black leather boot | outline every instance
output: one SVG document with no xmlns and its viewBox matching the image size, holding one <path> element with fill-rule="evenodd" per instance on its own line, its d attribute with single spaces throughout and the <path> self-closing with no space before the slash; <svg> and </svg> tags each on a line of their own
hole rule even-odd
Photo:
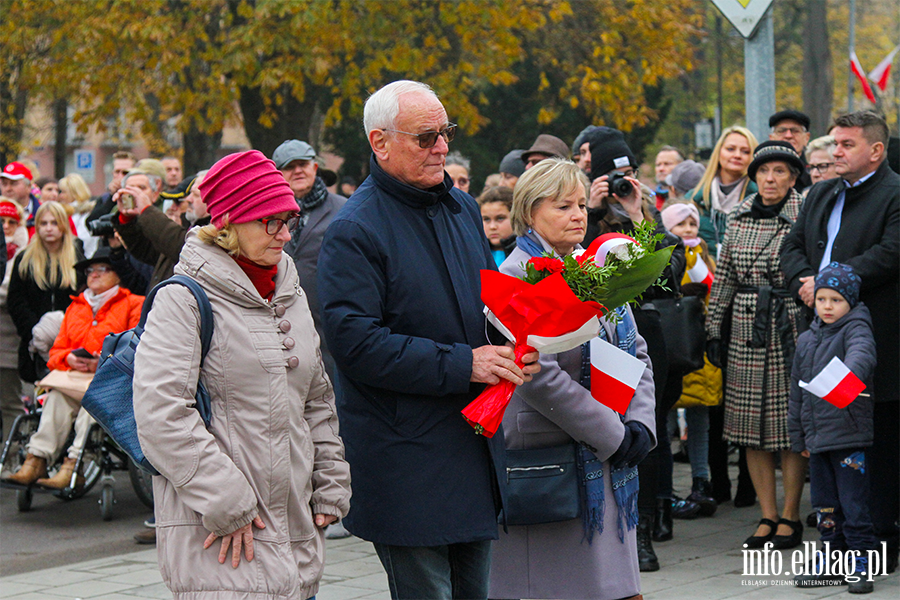
<svg viewBox="0 0 900 600">
<path fill-rule="evenodd" d="M 658 571 L 660 567 L 658 560 L 652 546 L 651 535 L 653 524 L 654 516 L 652 511 L 641 511 L 639 515 L 639 522 L 636 533 L 637 537 L 637 549 L 639 564 L 639 570 L 642 572 L 649 572 Z"/>
<path fill-rule="evenodd" d="M 672 505 L 672 500 L 668 498 L 658 498 L 654 519 L 652 534 L 652 541 L 661 542 L 671 540 L 673 536 Z"/>
<path fill-rule="evenodd" d="M 687 498 L 700 506 L 699 514 L 702 516 L 713 516 L 717 508 L 717 502 L 712 496 L 712 487 L 709 481 L 704 479 L 695 477 L 693 479 L 692 492 Z"/>
</svg>

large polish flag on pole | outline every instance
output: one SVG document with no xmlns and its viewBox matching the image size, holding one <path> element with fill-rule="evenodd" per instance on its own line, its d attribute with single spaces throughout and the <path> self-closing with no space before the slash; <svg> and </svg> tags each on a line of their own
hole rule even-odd
<svg viewBox="0 0 900 600">
<path fill-rule="evenodd" d="M 609 408 L 623 415 L 626 411 L 633 397 L 646 366 L 644 362 L 613 345 L 595 336 L 590 342 L 591 360 L 591 393 L 594 398 Z"/>
<path fill-rule="evenodd" d="M 851 70 L 859 80 L 866 96 L 873 104 L 876 103 L 876 99 L 860 62 L 854 50 L 850 55 L 851 63 Z"/>
<path fill-rule="evenodd" d="M 893 60 L 898 51 L 900 51 L 900 45 L 898 45 L 868 74 L 868 78 L 883 92 L 886 91 L 889 76 Z"/>
<path fill-rule="evenodd" d="M 838 408 L 844 408 L 857 398 L 866 387 L 858 377 L 854 375 L 846 365 L 838 357 L 834 357 L 819 374 L 808 383 L 801 380 L 799 386 L 809 392 L 829 402 Z"/>
</svg>

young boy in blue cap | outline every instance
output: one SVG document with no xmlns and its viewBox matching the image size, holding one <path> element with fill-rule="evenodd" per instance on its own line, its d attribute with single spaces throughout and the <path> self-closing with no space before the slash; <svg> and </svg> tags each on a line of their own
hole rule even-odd
<svg viewBox="0 0 900 600">
<path fill-rule="evenodd" d="M 873 438 L 873 402 L 871 388 L 876 356 L 870 312 L 859 300 L 861 280 L 849 265 L 832 262 L 817 275 L 815 282 L 815 308 L 817 316 L 810 328 L 799 337 L 793 365 L 789 417 L 789 432 L 793 451 L 801 453 L 809 458 L 811 498 L 813 506 L 817 511 L 818 527 L 823 544 L 829 541 L 831 551 L 856 551 L 855 569 L 845 577 L 836 574 L 826 575 L 821 573 L 823 555 L 819 553 L 811 575 L 798 575 L 795 579 L 798 585 L 809 587 L 847 583 L 851 593 L 868 593 L 873 591 L 866 551 L 876 549 L 878 545 L 869 511 L 869 486 L 865 448 L 871 446 Z M 867 394 L 861 395 L 843 409 L 799 387 L 799 381 L 810 382 L 835 357 L 839 358 L 867 387 Z"/>
</svg>

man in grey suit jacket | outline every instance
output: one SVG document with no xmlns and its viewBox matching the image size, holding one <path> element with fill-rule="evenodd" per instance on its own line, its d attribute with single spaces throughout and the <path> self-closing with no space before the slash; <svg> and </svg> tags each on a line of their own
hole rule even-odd
<svg viewBox="0 0 900 600">
<path fill-rule="evenodd" d="M 317 290 L 317 264 L 319 252 L 326 229 L 347 199 L 342 196 L 328 192 L 325 182 L 318 172 L 319 167 L 316 161 L 316 152 L 308 143 L 297 140 L 287 140 L 277 147 L 272 157 L 276 167 L 280 170 L 293 191 L 301 213 L 300 225 L 292 232 L 292 237 L 284 249 L 294 260 L 303 290 L 307 293 L 309 305 L 320 340 L 320 346 L 326 370 L 332 382 L 336 382 L 335 363 L 326 345 L 322 327 L 321 311 Z"/>
</svg>

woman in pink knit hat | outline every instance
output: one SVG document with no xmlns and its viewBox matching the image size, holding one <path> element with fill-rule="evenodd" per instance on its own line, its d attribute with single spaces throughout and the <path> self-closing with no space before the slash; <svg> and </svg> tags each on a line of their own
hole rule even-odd
<svg viewBox="0 0 900 600">
<path fill-rule="evenodd" d="M 192 294 L 181 285 L 162 288 L 153 305 L 137 354 L 134 382 L 136 420 L 142 449 L 162 476 L 153 478 L 159 564 L 164 580 L 176 598 L 311 598 L 317 591 L 324 563 L 324 527 L 342 518 L 349 509 L 349 471 L 338 429 L 333 390 L 318 352 L 319 340 L 293 261 L 282 250 L 299 218 L 294 194 L 272 161 L 256 150 L 226 156 L 214 165 L 198 188 L 211 216 L 211 224 L 189 232 L 175 272 L 197 279 L 209 297 L 214 313 L 214 333 L 208 354 L 200 370 L 199 312 Z M 212 421 L 208 430 L 193 405 L 198 377 L 211 395 Z"/>
</svg>

